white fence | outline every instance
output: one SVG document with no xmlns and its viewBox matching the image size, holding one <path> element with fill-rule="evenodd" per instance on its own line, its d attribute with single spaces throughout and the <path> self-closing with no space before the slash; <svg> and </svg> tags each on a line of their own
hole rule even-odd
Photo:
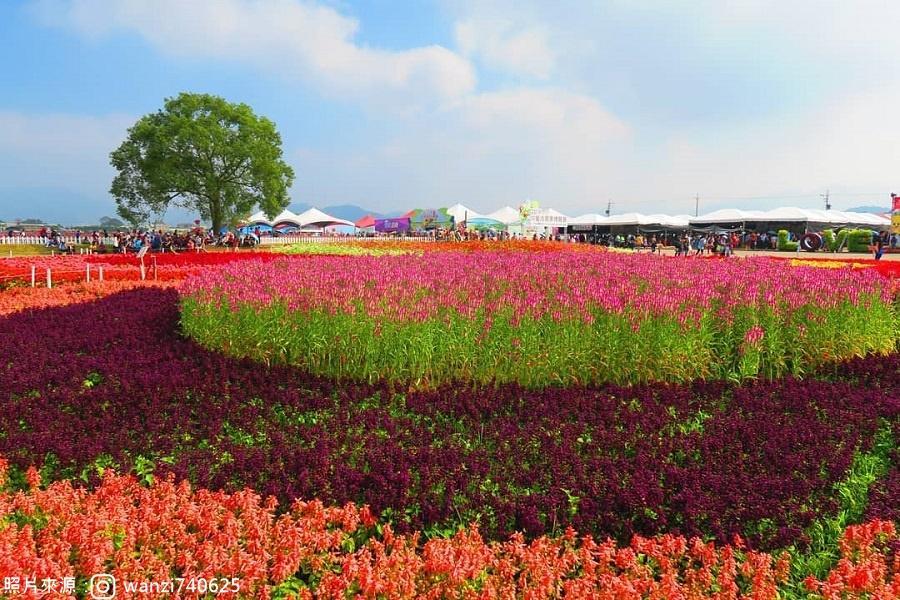
<svg viewBox="0 0 900 600">
<path fill-rule="evenodd" d="M 49 237 L 33 236 L 0 236 L 0 245 L 45 245 L 49 242 Z M 92 237 L 88 235 L 80 237 L 80 242 L 77 241 L 75 236 L 60 236 L 60 239 L 64 241 L 67 245 L 74 245 L 78 243 L 91 243 Z M 114 238 L 110 237 L 100 238 L 101 243 L 105 245 L 112 245 L 114 242 Z"/>
<path fill-rule="evenodd" d="M 296 236 L 288 235 L 275 237 L 267 236 L 261 237 L 261 245 L 277 245 L 303 243 L 321 243 L 374 242 L 374 243 L 386 241 L 431 242 L 436 240 L 431 236 L 380 237 L 331 236 L 306 236 L 298 235 Z"/>
<path fill-rule="evenodd" d="M 277 245 L 301 243 L 334 243 L 357 242 L 376 242 L 388 240 L 393 241 L 427 242 L 436 240 L 431 236 L 379 237 L 331 236 L 319 236 L 287 235 L 277 237 L 265 236 L 261 237 L 261 245 Z M 0 245 L 46 245 L 50 238 L 38 236 L 0 236 Z M 60 236 L 67 245 L 74 245 L 78 243 L 74 236 Z M 105 245 L 113 245 L 115 240 L 111 237 L 100 238 L 101 243 Z M 80 243 L 91 243 L 91 236 L 81 236 Z"/>
</svg>

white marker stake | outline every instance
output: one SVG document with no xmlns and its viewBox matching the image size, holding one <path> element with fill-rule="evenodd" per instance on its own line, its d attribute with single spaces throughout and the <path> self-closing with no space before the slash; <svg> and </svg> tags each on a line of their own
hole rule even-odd
<svg viewBox="0 0 900 600">
<path fill-rule="evenodd" d="M 47 286 L 48 289 L 52 289 L 52 279 L 51 270 L 49 267 L 46 272 L 46 276 Z"/>
<path fill-rule="evenodd" d="M 32 264 L 31 271 L 31 287 L 35 287 L 36 285 L 36 266 Z"/>
</svg>

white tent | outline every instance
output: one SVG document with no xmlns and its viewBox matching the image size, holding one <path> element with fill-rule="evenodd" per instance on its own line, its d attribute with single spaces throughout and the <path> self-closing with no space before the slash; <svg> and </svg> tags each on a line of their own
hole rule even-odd
<svg viewBox="0 0 900 600">
<path fill-rule="evenodd" d="M 816 215 L 804 209 L 793 207 L 783 207 L 764 212 L 766 221 L 773 222 L 808 222 L 815 219 Z"/>
<path fill-rule="evenodd" d="M 447 209 L 447 213 L 452 216 L 457 224 L 461 223 L 467 219 L 480 218 L 484 218 L 485 216 L 461 204 L 457 203 Z"/>
<path fill-rule="evenodd" d="M 587 225 L 591 226 L 598 225 L 605 225 L 608 220 L 607 216 L 596 213 L 590 213 L 570 219 L 568 222 L 569 225 Z"/>
<path fill-rule="evenodd" d="M 804 209 L 809 216 L 809 222 L 823 224 L 840 226 L 848 224 L 850 220 L 849 216 L 845 213 L 839 211 L 814 209 Z"/>
<path fill-rule="evenodd" d="M 355 224 L 347 220 L 331 216 L 315 208 L 311 208 L 296 217 L 302 227 L 324 227 L 338 225 L 351 226 L 352 228 Z"/>
<path fill-rule="evenodd" d="M 646 217 L 642 214 L 633 212 L 616 215 L 611 215 L 606 221 L 605 225 L 618 226 L 634 226 L 647 224 Z"/>
<path fill-rule="evenodd" d="M 723 224 L 763 221 L 767 220 L 765 211 L 730 209 L 722 209 L 696 217 L 690 217 L 688 222 L 692 225 Z"/>
<path fill-rule="evenodd" d="M 690 225 L 734 224 L 750 222 L 771 223 L 795 223 L 840 226 L 861 226 L 882 229 L 890 226 L 890 219 L 873 213 L 842 212 L 830 210 L 806 209 L 794 207 L 783 207 L 767 211 L 747 211 L 736 209 L 724 209 L 696 217 L 689 217 Z"/>
<path fill-rule="evenodd" d="M 674 216 L 663 214 L 652 214 L 650 215 L 641 215 L 643 218 L 641 225 L 646 225 L 661 226 L 666 228 L 679 229 L 687 229 L 689 216 Z"/>
<path fill-rule="evenodd" d="M 248 218 L 247 222 L 253 224 L 270 224 L 267 215 L 262 211 L 258 211 L 252 215 Z"/>
<path fill-rule="evenodd" d="M 501 222 L 505 224 L 515 224 L 521 222 L 521 215 L 519 211 L 509 206 L 505 206 L 487 215 L 487 217 Z"/>
<path fill-rule="evenodd" d="M 302 225 L 299 220 L 297 215 L 289 210 L 285 209 L 282 212 L 269 222 L 272 225 L 277 225 L 283 223 L 294 225 L 300 228 Z"/>
<path fill-rule="evenodd" d="M 881 228 L 891 226 L 891 220 L 873 213 L 847 212 L 843 214 L 847 215 L 849 223 L 855 225 L 861 225 Z"/>
</svg>

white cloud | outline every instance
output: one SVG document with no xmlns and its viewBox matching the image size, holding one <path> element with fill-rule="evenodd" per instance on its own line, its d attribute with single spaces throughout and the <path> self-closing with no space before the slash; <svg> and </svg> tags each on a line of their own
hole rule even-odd
<svg viewBox="0 0 900 600">
<path fill-rule="evenodd" d="M 647 141 L 591 98 L 559 90 L 524 89 L 476 95 L 442 111 L 438 117 L 410 121 L 399 136 L 371 151 L 352 154 L 309 151 L 297 165 L 306 200 L 330 202 L 347 200 L 378 208 L 401 210 L 416 206 L 440 206 L 459 202 L 485 212 L 532 197 L 571 215 L 604 210 L 608 198 L 614 201 L 613 211 L 693 213 L 695 192 L 700 194 L 702 212 L 728 206 L 771 208 L 781 205 L 821 207 L 819 195 L 829 188 L 834 192 L 884 193 L 883 205 L 891 191 L 900 191 L 896 165 L 900 164 L 900 148 L 893 133 L 900 130 L 900 112 L 891 110 L 900 90 L 894 87 L 877 94 L 867 92 L 840 99 L 798 118 L 776 118 L 749 123 L 673 133 Z M 878 197 L 833 196 L 836 209 L 874 202 Z"/>
<path fill-rule="evenodd" d="M 62 114 L 30 114 L 0 110 L 0 178 L 5 186 L 68 186 L 94 191 L 107 189 L 112 177 L 112 169 L 109 165 L 109 153 L 117 147 L 125 137 L 127 128 L 134 123 L 134 118 L 123 115 L 112 115 L 96 117 Z"/>
<path fill-rule="evenodd" d="M 114 202 L 107 192 L 115 172 L 109 164 L 109 153 L 119 145 L 126 135 L 126 130 L 134 121 L 133 117 L 115 114 L 97 117 L 66 114 L 33 114 L 0 110 L 0 217 L 9 219 L 34 217 L 69 223 L 84 223 L 115 212 Z"/>
<path fill-rule="evenodd" d="M 457 44 L 462 52 L 468 56 L 477 56 L 490 68 L 546 80 L 551 75 L 556 59 L 550 47 L 546 31 L 539 27 L 518 28 L 512 23 L 501 18 L 481 17 L 458 21 L 455 26 L 455 35 Z"/>
<path fill-rule="evenodd" d="M 896 168 L 900 161 L 900 151 L 894 133 L 900 130 L 900 112 L 893 109 L 900 87 L 893 86 L 877 92 L 866 91 L 835 99 L 799 118 L 778 119 L 692 135 L 685 134 L 669 137 L 660 156 L 652 163 L 646 164 L 647 181 L 666 192 L 666 196 L 683 198 L 682 210 L 691 205 L 689 199 L 695 191 L 714 199 L 714 207 L 738 205 L 763 208 L 789 204 L 820 208 L 819 194 L 829 188 L 833 191 L 871 193 L 883 192 L 882 204 L 886 202 L 889 192 L 900 188 Z M 775 196 L 781 194 L 799 194 L 807 197 L 794 199 L 730 200 L 736 198 Z M 641 190 L 637 182 L 633 189 Z"/>
<path fill-rule="evenodd" d="M 301 78 L 326 94 L 385 105 L 417 106 L 454 99 L 471 92 L 475 85 L 475 72 L 468 61 L 442 46 L 433 45 L 396 52 L 365 47 L 353 41 L 360 24 L 330 7 L 300 0 L 116 0 L 41 0 L 37 5 L 37 12 L 45 22 L 70 29 L 84 36 L 95 38 L 121 31 L 136 32 L 163 53 L 186 57 L 223 59 L 244 63 L 276 73 Z"/>
<path fill-rule="evenodd" d="M 444 206 L 459 201 L 485 212 L 532 197 L 547 206 L 571 207 L 597 199 L 618 165 L 614 156 L 631 142 L 631 130 L 591 98 L 556 89 L 540 90 L 526 88 L 474 95 L 429 117 L 409 120 L 395 138 L 370 151 L 353 154 L 304 151 L 297 175 L 307 199 L 322 198 L 323 205 L 342 198 L 368 205 L 399 210 L 415 206 Z"/>
<path fill-rule="evenodd" d="M 900 40 L 891 29 L 900 17 L 900 8 L 882 1 L 809 0 L 670 3 L 647 0 L 541 3 L 524 0 L 448 0 L 460 55 L 438 45 L 395 51 L 366 47 L 356 40 L 359 23 L 328 6 L 301 0 L 160 0 L 156 2 L 83 0 L 43 2 L 43 17 L 89 38 L 124 32 L 137 33 L 161 52 L 181 57 L 230 61 L 297 78 L 323 93 L 355 101 L 376 111 L 370 118 L 386 119 L 390 136 L 359 149 L 287 151 L 297 171 L 297 200 L 318 203 L 354 202 L 385 210 L 463 202 L 485 211 L 530 197 L 573 214 L 601 210 L 610 197 L 618 211 L 693 212 L 693 193 L 700 192 L 703 209 L 713 208 L 711 198 L 808 194 L 811 199 L 796 204 L 817 205 L 816 193 L 826 190 L 899 191 L 896 176 L 900 153 L 894 134 L 900 130 L 900 75 L 895 58 Z M 44 170 L 55 179 L 87 180 L 87 171 L 107 173 L 106 157 L 131 121 L 125 119 L 111 136 L 106 119 L 0 114 L 0 157 L 32 156 L 34 167 L 21 160 L 0 168 L 3 177 L 38 179 Z M 543 86 L 477 91 L 474 68 L 464 56 L 501 73 L 541 81 Z M 777 99 L 756 113 L 732 102 L 767 86 Z M 831 93 L 820 95 L 793 92 L 831 76 Z M 695 110 L 666 112 L 680 104 Z M 750 204 L 723 199 L 719 205 Z M 724 108 L 725 118 L 707 116 Z"/>
</svg>

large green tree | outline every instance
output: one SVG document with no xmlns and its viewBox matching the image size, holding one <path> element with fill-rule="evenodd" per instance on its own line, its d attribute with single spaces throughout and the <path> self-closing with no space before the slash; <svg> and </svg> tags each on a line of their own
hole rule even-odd
<svg viewBox="0 0 900 600">
<path fill-rule="evenodd" d="M 231 103 L 219 97 L 205 94 L 181 93 L 178 97 L 166 99 L 163 109 L 143 117 L 129 129 L 127 138 L 110 156 L 111 163 L 118 173 L 112 182 L 110 193 L 115 197 L 118 214 L 129 223 L 148 222 L 152 216 L 161 215 L 171 205 L 198 212 L 203 219 L 210 220 L 215 231 L 239 217 L 249 213 L 257 206 L 272 218 L 289 204 L 288 190 L 294 178 L 293 170 L 282 159 L 281 138 L 272 120 L 256 115 L 248 105 Z"/>
</svg>

